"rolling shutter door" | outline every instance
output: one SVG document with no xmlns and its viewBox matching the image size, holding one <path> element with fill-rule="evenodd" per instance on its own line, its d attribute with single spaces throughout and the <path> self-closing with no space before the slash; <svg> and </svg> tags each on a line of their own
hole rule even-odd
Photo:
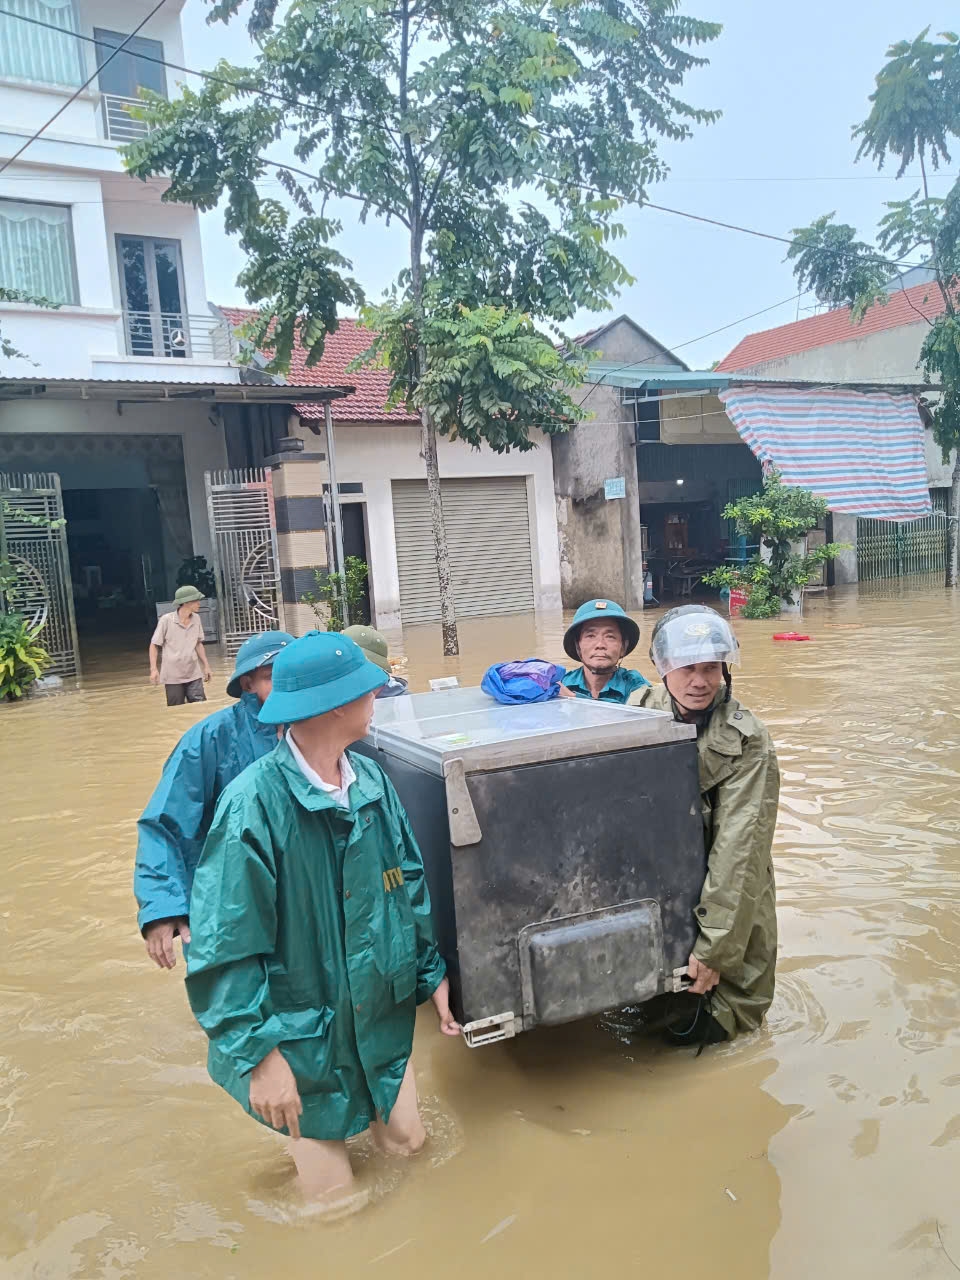
<svg viewBox="0 0 960 1280">
<path fill-rule="evenodd" d="M 459 617 L 529 611 L 535 608 L 526 481 L 523 477 L 442 480 L 442 493 L 455 601 Z M 440 617 L 439 590 L 426 481 L 393 481 L 392 486 L 402 617 L 405 624 L 435 621 Z"/>
</svg>

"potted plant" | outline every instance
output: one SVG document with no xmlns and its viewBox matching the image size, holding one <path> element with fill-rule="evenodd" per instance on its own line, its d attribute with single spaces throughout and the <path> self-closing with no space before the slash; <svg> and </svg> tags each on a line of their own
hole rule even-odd
<svg viewBox="0 0 960 1280">
<path fill-rule="evenodd" d="M 743 618 L 774 618 L 785 612 L 800 612 L 803 588 L 819 575 L 820 567 L 846 549 L 845 544 L 829 543 L 808 553 L 805 538 L 827 516 L 827 502 L 806 489 L 784 485 L 778 472 L 771 467 L 765 474 L 762 491 L 729 504 L 723 511 L 723 518 L 735 521 L 737 529 L 747 536 L 748 542 L 758 547 L 758 553 L 743 565 L 724 566 L 705 575 L 703 581 L 708 585 L 745 592 L 747 599 L 740 613 Z"/>
</svg>

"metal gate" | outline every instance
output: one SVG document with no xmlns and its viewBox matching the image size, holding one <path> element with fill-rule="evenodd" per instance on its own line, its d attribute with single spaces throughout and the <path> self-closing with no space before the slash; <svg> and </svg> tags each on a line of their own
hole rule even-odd
<svg viewBox="0 0 960 1280">
<path fill-rule="evenodd" d="M 227 654 L 232 657 L 246 638 L 255 632 L 284 628 L 283 608 L 271 471 L 259 468 L 206 472 L 206 491 L 221 620 L 221 631 Z"/>
<path fill-rule="evenodd" d="M 945 572 L 947 545 L 947 515 L 948 489 L 935 489 L 930 491 L 934 514 L 914 521 L 899 522 L 859 518 L 857 524 L 857 559 L 859 580 L 864 581 Z"/>
<path fill-rule="evenodd" d="M 38 640 L 51 656 L 50 671 L 64 677 L 77 677 L 80 672 L 72 590 L 59 474 L 54 473 L 0 473 L 0 560 L 8 560 L 18 578 L 10 591 L 12 607 L 27 618 L 30 626 L 41 628 Z M 5 607 L 1 596 L 0 609 Z"/>
</svg>

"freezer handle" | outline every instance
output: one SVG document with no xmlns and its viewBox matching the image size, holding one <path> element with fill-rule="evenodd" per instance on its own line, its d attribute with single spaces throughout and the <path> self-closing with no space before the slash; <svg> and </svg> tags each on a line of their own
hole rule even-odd
<svg viewBox="0 0 960 1280">
<path fill-rule="evenodd" d="M 443 763 L 449 831 L 451 844 L 457 847 L 469 846 L 480 843 L 482 839 L 482 833 L 467 785 L 463 760 L 458 757 L 445 759 Z"/>
<path fill-rule="evenodd" d="M 687 990 L 692 986 L 692 981 L 689 976 L 686 965 L 673 970 L 671 985 L 667 988 L 674 993 L 679 993 Z"/>
</svg>

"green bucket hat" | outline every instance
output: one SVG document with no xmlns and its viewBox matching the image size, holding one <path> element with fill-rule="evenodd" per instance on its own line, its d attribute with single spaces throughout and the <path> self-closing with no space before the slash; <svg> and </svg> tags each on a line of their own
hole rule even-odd
<svg viewBox="0 0 960 1280">
<path fill-rule="evenodd" d="M 188 602 L 198 601 L 202 601 L 206 598 L 195 585 L 183 585 L 177 589 L 174 595 L 174 603 L 178 606 Z"/>
<path fill-rule="evenodd" d="M 626 654 L 632 652 L 639 642 L 640 632 L 638 624 L 628 616 L 620 605 L 612 601 L 604 599 L 593 599 L 582 604 L 578 609 L 570 626 L 565 632 L 563 644 L 565 653 L 575 661 L 579 660 L 577 645 L 581 627 L 589 621 L 613 619 L 617 622 L 626 642 Z"/>
<path fill-rule="evenodd" d="M 388 645 L 384 636 L 373 628 L 360 625 L 354 625 L 345 628 L 342 634 L 351 638 L 363 651 L 366 658 L 389 674 L 390 670 Z"/>
<path fill-rule="evenodd" d="M 242 676 L 251 673 L 260 667 L 270 666 L 283 648 L 295 641 L 293 635 L 282 631 L 274 630 L 254 634 L 240 646 L 235 659 L 235 668 L 226 689 L 227 694 L 233 698 L 240 698 L 242 693 L 240 682 Z"/>
<path fill-rule="evenodd" d="M 266 724 L 291 724 L 325 714 L 380 688 L 388 681 L 387 673 L 369 661 L 356 643 L 341 633 L 311 631 L 287 646 L 277 656 L 273 665 L 272 691 L 260 711 L 259 720 Z"/>
</svg>

